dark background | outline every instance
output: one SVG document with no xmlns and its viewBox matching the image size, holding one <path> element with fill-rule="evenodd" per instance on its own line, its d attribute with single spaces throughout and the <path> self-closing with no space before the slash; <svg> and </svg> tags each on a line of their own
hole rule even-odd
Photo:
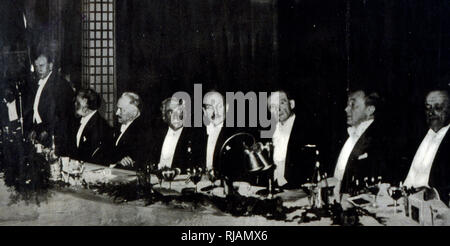
<svg viewBox="0 0 450 246">
<path fill-rule="evenodd" d="M 384 99 L 384 113 L 380 119 L 386 123 L 386 133 L 395 137 L 395 144 L 414 152 L 417 147 L 416 138 L 422 138 L 425 125 L 423 104 L 426 91 L 433 86 L 448 84 L 448 68 L 450 64 L 450 29 L 449 1 L 392 0 L 329 0 L 325 1 L 307 0 L 254 1 L 244 0 L 199 0 L 195 1 L 175 0 L 155 0 L 149 1 L 128 0 L 119 2 L 117 10 L 118 42 L 118 90 L 135 90 L 141 92 L 154 110 L 162 99 L 179 90 L 192 90 L 194 83 L 202 83 L 204 88 L 215 88 L 224 91 L 268 91 L 282 87 L 293 93 L 297 102 L 297 114 L 301 116 L 307 130 L 312 125 L 311 133 L 322 139 L 326 153 L 328 146 L 336 145 L 336 140 L 345 129 L 345 107 L 348 88 L 370 87 L 379 91 Z M 404 152 L 407 157 L 412 158 L 408 152 Z"/>
<path fill-rule="evenodd" d="M 386 134 L 392 134 L 396 139 L 396 145 L 408 147 L 415 150 L 417 146 L 413 140 L 423 137 L 422 131 L 425 126 L 423 107 L 425 93 L 432 86 L 449 84 L 448 69 L 450 65 L 450 2 L 443 0 L 277 0 L 117 0 L 117 78 L 118 94 L 131 89 L 142 95 L 148 110 L 156 116 L 160 101 L 177 91 L 193 91 L 193 83 L 202 83 L 204 92 L 212 88 L 224 91 L 269 91 L 281 87 L 287 89 L 295 96 L 298 114 L 311 134 L 324 142 L 325 149 L 335 144 L 339 134 L 345 130 L 345 116 L 346 94 L 349 89 L 365 86 L 373 87 L 381 93 L 385 102 L 384 112 L 382 119 L 387 125 Z M 60 0 L 66 4 L 58 7 L 63 20 L 59 27 L 62 54 L 61 67 L 70 73 L 74 83 L 80 85 L 81 55 L 80 1 Z M 1 20 L 2 45 L 20 43 L 22 30 L 14 27 L 16 9 L 22 6 L 34 15 L 31 38 L 35 47 L 42 33 L 53 30 L 48 6 L 57 1 L 2 1 Z"/>
</svg>

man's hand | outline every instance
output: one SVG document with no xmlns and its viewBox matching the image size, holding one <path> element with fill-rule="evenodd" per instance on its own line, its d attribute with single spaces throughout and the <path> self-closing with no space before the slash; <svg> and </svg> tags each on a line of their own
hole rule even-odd
<svg viewBox="0 0 450 246">
<path fill-rule="evenodd" d="M 38 134 L 34 131 L 31 131 L 28 136 L 30 141 L 32 142 L 36 141 L 37 135 Z"/>
<path fill-rule="evenodd" d="M 43 143 L 48 140 L 49 134 L 46 132 L 48 131 L 45 131 L 41 132 L 41 133 L 39 137 L 39 141 L 42 143 Z"/>
<path fill-rule="evenodd" d="M 134 161 L 128 156 L 124 157 L 119 163 L 121 165 L 125 167 L 133 167 L 135 162 L 136 161 Z"/>
</svg>

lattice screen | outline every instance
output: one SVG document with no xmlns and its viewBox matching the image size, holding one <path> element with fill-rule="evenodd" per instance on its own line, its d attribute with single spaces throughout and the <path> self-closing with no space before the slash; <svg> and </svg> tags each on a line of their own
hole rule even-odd
<svg viewBox="0 0 450 246">
<path fill-rule="evenodd" d="M 90 87 L 102 95 L 105 102 L 103 109 L 107 119 L 112 125 L 113 121 L 116 97 L 116 79 L 115 58 L 116 54 L 115 47 L 115 0 L 83 0 L 83 17 L 82 63 L 82 86 L 86 88 Z"/>
</svg>

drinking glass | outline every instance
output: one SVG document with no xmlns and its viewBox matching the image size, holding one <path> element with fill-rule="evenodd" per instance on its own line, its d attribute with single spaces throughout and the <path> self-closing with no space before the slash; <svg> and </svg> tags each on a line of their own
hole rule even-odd
<svg viewBox="0 0 450 246">
<path fill-rule="evenodd" d="M 394 214 L 398 213 L 397 212 L 397 200 L 401 198 L 402 196 L 402 192 L 401 188 L 393 186 L 391 186 L 388 190 L 388 192 L 391 197 L 394 201 Z"/>
</svg>

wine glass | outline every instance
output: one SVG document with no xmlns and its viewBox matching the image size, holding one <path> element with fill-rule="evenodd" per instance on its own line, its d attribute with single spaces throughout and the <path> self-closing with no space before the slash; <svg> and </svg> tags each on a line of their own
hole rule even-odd
<svg viewBox="0 0 450 246">
<path fill-rule="evenodd" d="M 180 169 L 176 168 L 175 169 L 169 168 L 163 171 L 162 170 L 162 175 L 164 179 L 164 180 L 169 182 L 169 189 L 171 189 L 171 184 L 173 180 L 174 180 L 176 176 L 180 174 Z"/>
<path fill-rule="evenodd" d="M 366 186 L 368 190 L 374 197 L 373 203 L 372 205 L 373 207 L 377 207 L 377 206 L 376 202 L 378 193 L 380 188 L 379 189 L 379 185 L 375 182 L 375 178 L 373 176 L 369 182 L 366 182 Z"/>
<path fill-rule="evenodd" d="M 394 214 L 397 213 L 397 200 L 401 198 L 402 196 L 402 192 L 401 188 L 393 186 L 391 186 L 388 190 L 389 195 L 391 196 L 394 201 Z"/>
<path fill-rule="evenodd" d="M 195 167 L 191 170 L 192 169 L 187 169 L 187 172 L 189 176 L 189 178 L 195 185 L 195 192 L 197 193 L 198 182 L 201 180 L 203 172 L 202 168 L 195 168 Z"/>
</svg>

